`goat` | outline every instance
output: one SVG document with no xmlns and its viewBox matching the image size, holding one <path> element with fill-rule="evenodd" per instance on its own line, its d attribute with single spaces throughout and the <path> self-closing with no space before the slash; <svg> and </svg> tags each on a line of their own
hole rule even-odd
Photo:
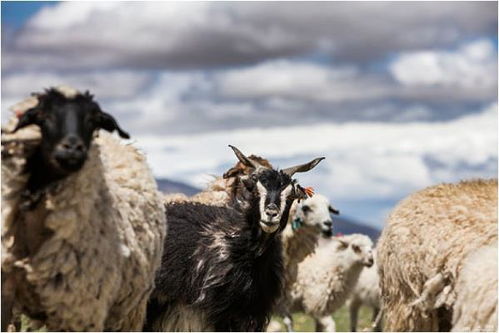
<svg viewBox="0 0 499 333">
<path fill-rule="evenodd" d="M 266 326 L 273 306 L 281 292 L 283 269 L 281 233 L 286 226 L 293 200 L 305 197 L 305 193 L 292 177 L 297 172 L 306 172 L 316 166 L 323 158 L 317 158 L 305 164 L 281 170 L 264 167 L 257 162 L 248 158 L 235 147 L 230 146 L 241 163 L 253 170 L 250 174 L 241 176 L 239 184 L 240 190 L 229 207 L 218 207 L 189 202 L 167 205 L 169 235 L 166 240 L 161 268 L 156 279 L 156 285 L 149 302 L 145 330 L 250 331 L 262 331 Z"/>
</svg>

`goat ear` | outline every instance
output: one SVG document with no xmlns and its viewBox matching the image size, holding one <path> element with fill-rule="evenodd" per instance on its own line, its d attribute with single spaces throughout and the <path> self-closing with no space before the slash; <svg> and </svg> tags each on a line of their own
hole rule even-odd
<svg viewBox="0 0 499 333">
<path fill-rule="evenodd" d="M 337 215 L 341 214 L 339 213 L 341 212 L 330 205 L 328 208 L 330 213 Z"/>
<path fill-rule="evenodd" d="M 131 137 L 128 133 L 121 129 L 114 117 L 107 113 L 101 111 L 99 115 L 99 127 L 109 132 L 113 132 L 115 130 L 117 131 L 121 138 L 129 139 Z"/>
<path fill-rule="evenodd" d="M 35 124 L 39 125 L 38 118 L 38 117 L 40 110 L 37 106 L 33 108 L 29 109 L 22 114 L 19 118 L 18 122 L 12 133 L 14 133 L 20 129 L 29 125 Z"/>
<path fill-rule="evenodd" d="M 255 161 L 254 161 L 247 157 L 237 148 L 235 146 L 229 145 L 229 146 L 234 152 L 239 161 L 244 165 L 251 168 L 256 169 L 261 166 L 260 165 L 260 164 Z"/>
<path fill-rule="evenodd" d="M 300 172 L 306 172 L 312 169 L 320 162 L 326 158 L 324 157 L 319 157 L 307 163 L 287 168 L 282 170 L 282 172 L 292 177 L 295 173 Z"/>
</svg>

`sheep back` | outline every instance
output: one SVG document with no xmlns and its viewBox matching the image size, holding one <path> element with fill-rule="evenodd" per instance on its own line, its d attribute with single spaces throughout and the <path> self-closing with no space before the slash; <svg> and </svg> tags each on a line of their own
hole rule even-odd
<svg viewBox="0 0 499 333">
<path fill-rule="evenodd" d="M 450 325 L 449 313 L 456 298 L 454 285 L 464 258 L 471 251 L 480 247 L 497 241 L 497 180 L 472 180 L 453 184 L 443 184 L 427 188 L 412 195 L 400 202 L 390 215 L 378 243 L 378 260 L 383 307 L 386 320 L 385 328 L 389 331 L 429 331 L 450 328 L 438 326 L 444 323 Z"/>
</svg>

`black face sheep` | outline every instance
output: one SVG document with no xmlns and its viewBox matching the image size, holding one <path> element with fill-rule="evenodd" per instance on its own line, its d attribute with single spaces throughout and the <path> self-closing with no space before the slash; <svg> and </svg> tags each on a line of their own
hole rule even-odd
<svg viewBox="0 0 499 333">
<path fill-rule="evenodd" d="M 124 145 L 107 133 L 100 132 L 99 137 L 93 137 L 97 129 L 116 130 L 123 137 L 128 137 L 111 116 L 101 111 L 98 105 L 89 94 L 51 89 L 37 96 L 37 104 L 21 115 L 13 133 L 2 135 L 2 306 L 2 325 L 8 324 L 12 306 L 45 325 L 50 330 L 88 331 L 117 330 L 138 330 L 142 328 L 147 300 L 152 288 L 156 270 L 159 266 L 166 227 L 164 208 L 157 186 L 143 155 L 130 145 Z M 33 131 L 31 124 L 40 129 L 37 141 L 32 150 L 23 149 L 23 137 L 23 131 Z"/>
<path fill-rule="evenodd" d="M 297 172 L 305 172 L 316 166 L 323 158 L 317 158 L 308 163 L 279 171 L 263 167 L 245 156 L 236 148 L 232 147 L 239 161 L 253 170 L 250 174 L 241 177 L 241 196 L 229 207 L 210 206 L 198 203 L 173 203 L 167 206 L 169 235 L 166 239 L 162 265 L 156 279 L 156 287 L 150 299 L 145 330 L 178 331 L 194 330 L 199 331 L 262 331 L 268 321 L 273 306 L 281 291 L 283 271 L 282 251 L 280 234 L 287 224 L 290 207 L 294 199 L 301 198 L 304 194 L 292 176 Z"/>
</svg>

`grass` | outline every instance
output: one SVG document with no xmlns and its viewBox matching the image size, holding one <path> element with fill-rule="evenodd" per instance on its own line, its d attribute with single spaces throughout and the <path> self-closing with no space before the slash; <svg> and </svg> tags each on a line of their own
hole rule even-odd
<svg viewBox="0 0 499 333">
<path fill-rule="evenodd" d="M 293 316 L 294 326 L 294 330 L 300 332 L 311 332 L 315 331 L 314 323 L 311 317 L 302 313 L 294 313 Z M 334 319 L 336 324 L 336 331 L 341 332 L 350 332 L 350 318 L 348 308 L 344 306 L 332 315 Z M 372 311 L 370 308 L 362 307 L 361 308 L 358 316 L 357 331 L 372 331 L 371 326 Z M 274 317 L 271 319 L 275 319 L 281 323 L 283 330 L 284 326 L 282 322 L 282 318 L 278 317 Z"/>
<path fill-rule="evenodd" d="M 298 332 L 311 332 L 315 331 L 314 323 L 311 317 L 302 313 L 294 313 L 293 316 L 294 326 L 294 330 Z M 341 332 L 350 332 L 350 323 L 348 307 L 344 306 L 332 315 L 336 324 L 336 331 Z M 371 331 L 371 326 L 372 310 L 369 308 L 361 307 L 358 320 L 357 331 Z M 44 332 L 46 331 L 45 327 L 33 329 L 29 320 L 26 316 L 22 315 L 21 320 L 21 331 L 33 331 Z M 284 326 L 280 317 L 275 317 L 271 318 L 280 322 L 284 331 Z"/>
</svg>

